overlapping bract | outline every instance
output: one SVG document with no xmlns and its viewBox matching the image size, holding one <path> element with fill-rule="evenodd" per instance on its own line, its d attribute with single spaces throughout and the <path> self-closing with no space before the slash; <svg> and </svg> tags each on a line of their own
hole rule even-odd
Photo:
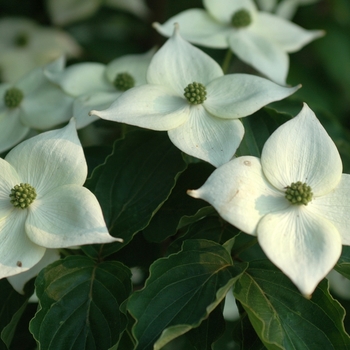
<svg viewBox="0 0 350 350">
<path fill-rule="evenodd" d="M 172 36 L 153 57 L 147 72 L 147 80 L 148 84 L 128 90 L 117 99 L 108 109 L 100 111 L 93 110 L 91 114 L 107 120 L 116 121 L 155 130 L 167 131 L 172 142 L 181 150 L 190 155 L 204 160 L 216 166 L 220 166 L 232 158 L 243 137 L 244 131 L 242 123 L 237 119 L 250 115 L 268 103 L 282 99 L 294 93 L 299 87 L 282 87 L 268 80 L 251 75 L 243 74 L 224 75 L 219 65 L 210 57 L 183 39 L 179 32 L 179 27 L 176 25 Z M 191 104 L 184 95 L 184 88 L 195 82 L 203 84 L 207 92 L 206 99 L 202 104 Z"/>
<path fill-rule="evenodd" d="M 296 52 L 311 41 L 323 35 L 323 31 L 318 30 L 308 31 L 285 19 L 266 12 L 259 12 L 252 0 L 242 0 L 238 1 L 226 0 L 203 0 L 205 9 L 189 9 L 169 19 L 162 25 L 155 22 L 154 26 L 162 35 L 171 36 L 173 23 L 179 23 L 183 37 L 190 42 L 212 48 L 229 48 L 243 61 L 250 65 L 270 79 L 285 86 L 289 67 L 289 60 L 288 53 Z M 252 20 L 249 25 L 239 28 L 233 27 L 231 23 L 232 16 L 240 10 L 248 11 Z"/>
<path fill-rule="evenodd" d="M 46 132 L 23 142 L 11 150 L 4 159 L 0 159 L 0 278 L 11 276 L 29 270 L 41 260 L 47 248 L 61 248 L 84 244 L 116 242 L 121 240 L 109 235 L 100 206 L 95 196 L 83 186 L 87 176 L 87 167 L 82 147 L 77 136 L 74 119 L 62 129 Z M 22 183 L 27 183 L 35 188 L 37 196 L 30 206 L 24 209 L 16 207 L 11 203 L 9 196 L 13 187 Z"/>
</svg>

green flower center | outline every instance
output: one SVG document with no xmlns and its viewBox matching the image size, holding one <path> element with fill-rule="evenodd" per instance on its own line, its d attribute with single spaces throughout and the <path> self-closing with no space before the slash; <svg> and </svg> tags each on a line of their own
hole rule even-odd
<svg viewBox="0 0 350 350">
<path fill-rule="evenodd" d="M 33 187 L 27 183 L 20 183 L 19 185 L 15 185 L 11 190 L 11 194 L 8 196 L 11 198 L 10 202 L 15 206 L 13 207 L 24 209 L 28 208 L 30 204 L 34 201 L 37 195 L 34 187 Z"/>
<path fill-rule="evenodd" d="M 135 86 L 135 81 L 133 77 L 128 73 L 124 72 L 126 73 L 118 73 L 114 81 L 114 85 L 117 90 L 122 91 L 126 91 L 131 88 Z"/>
<path fill-rule="evenodd" d="M 207 94 L 205 86 L 200 83 L 194 82 L 190 84 L 184 89 L 184 95 L 190 104 L 201 104 L 207 99 L 206 94 Z"/>
<path fill-rule="evenodd" d="M 16 88 L 11 88 L 5 91 L 4 100 L 6 106 L 9 108 L 14 108 L 19 106 L 23 98 L 23 94 L 22 91 Z"/>
<path fill-rule="evenodd" d="M 307 183 L 301 183 L 303 182 L 299 181 L 295 183 L 293 183 L 289 186 L 286 187 L 285 196 L 286 200 L 287 198 L 291 204 L 300 205 L 306 205 L 312 200 L 313 194 L 311 187 L 306 184 Z"/>
<path fill-rule="evenodd" d="M 28 42 L 29 42 L 29 38 L 27 34 L 25 33 L 19 33 L 14 39 L 14 44 L 19 47 L 23 47 L 27 46 Z"/>
<path fill-rule="evenodd" d="M 232 16 L 231 21 L 231 25 L 235 28 L 239 28 L 246 27 L 251 24 L 252 20 L 251 15 L 246 9 L 242 9 L 240 10 L 235 12 Z"/>
</svg>

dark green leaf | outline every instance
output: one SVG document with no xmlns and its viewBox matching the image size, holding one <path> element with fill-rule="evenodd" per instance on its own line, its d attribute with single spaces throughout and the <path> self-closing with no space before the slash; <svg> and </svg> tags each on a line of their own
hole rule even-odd
<svg viewBox="0 0 350 350">
<path fill-rule="evenodd" d="M 235 236 L 239 232 L 231 225 L 224 221 L 217 215 L 208 216 L 190 225 L 186 233 L 182 236 L 176 239 L 170 246 L 168 250 L 169 253 L 174 253 L 179 251 L 184 241 L 190 239 L 205 239 L 220 243 L 224 242 L 229 239 Z"/>
<path fill-rule="evenodd" d="M 338 302 L 332 298 L 328 290 L 328 282 L 324 279 L 318 286 L 310 300 L 304 298 L 290 280 L 268 260 L 258 260 L 249 263 L 249 267 L 234 286 L 234 295 L 241 303 L 247 313 L 254 328 L 261 340 L 268 349 L 335 349 L 350 349 L 350 339 L 344 328 L 343 321 L 345 315 L 344 310 Z"/>
<path fill-rule="evenodd" d="M 252 115 L 242 119 L 245 129 L 245 134 L 243 139 L 236 153 L 240 156 L 245 155 L 250 155 L 260 157 L 262 149 L 266 141 L 276 128 L 291 118 L 287 113 L 271 108 L 264 108 L 260 110 Z"/>
<path fill-rule="evenodd" d="M 202 322 L 199 327 L 194 328 L 189 331 L 186 335 L 190 342 L 194 345 L 196 349 L 201 350 L 212 350 L 212 345 L 223 333 L 225 329 L 225 321 L 223 317 L 222 304 L 221 302 L 210 314 L 209 317 Z"/>
<path fill-rule="evenodd" d="M 0 280 L 0 333 L 1 331 L 0 349 L 7 349 L 10 345 L 12 340 L 15 333 L 16 327 L 27 305 L 28 299 L 34 292 L 33 284 L 27 291 L 26 295 L 21 295 L 15 291 L 6 278 Z"/>
<path fill-rule="evenodd" d="M 189 189 L 197 188 L 203 185 L 203 184 L 213 171 L 215 169 L 211 164 L 200 162 L 202 163 L 190 164 L 188 167 L 180 176 L 176 184 L 176 185 L 168 199 L 162 206 L 159 211 L 155 214 L 150 223 L 143 232 L 146 238 L 151 241 L 160 242 L 175 234 L 181 217 L 185 215 L 193 215 L 202 207 L 207 206 L 206 202 L 200 200 L 196 200 L 188 196 L 185 192 Z"/>
<path fill-rule="evenodd" d="M 263 350 L 267 348 L 262 344 L 260 339 L 256 333 L 250 321 L 246 312 L 243 312 L 239 321 L 235 323 L 233 330 L 233 338 L 237 344 L 240 344 L 240 348 L 246 350 Z"/>
<path fill-rule="evenodd" d="M 40 272 L 36 281 L 36 289 L 39 300 L 39 309 L 30 324 L 30 330 L 42 349 L 48 350 L 85 349 L 107 350 L 117 343 L 126 326 L 126 316 L 119 311 L 119 306 L 129 295 L 131 290 L 130 273 L 129 269 L 120 263 L 116 262 L 105 262 L 97 263 L 87 257 L 79 256 L 70 256 L 63 260 L 59 260 Z"/>
<path fill-rule="evenodd" d="M 137 321 L 133 330 L 134 335 L 137 340 L 137 349 L 159 349 L 173 339 L 198 326 L 224 298 L 227 292 L 246 266 L 243 264 L 237 267 L 232 265 L 231 257 L 224 247 L 214 242 L 205 240 L 190 240 L 184 242 L 183 249 L 178 253 L 156 261 L 151 267 L 149 278 L 144 289 L 131 296 L 128 305 L 128 310 Z"/>
<path fill-rule="evenodd" d="M 350 246 L 343 246 L 342 249 L 342 253 L 335 267 L 334 267 L 336 271 L 340 273 L 349 279 L 350 279 Z"/>
<path fill-rule="evenodd" d="M 186 164 L 183 160 L 180 152 L 170 141 L 166 133 L 146 130 L 137 130 L 126 134 L 126 138 L 115 142 L 113 153 L 107 158 L 104 164 L 96 168 L 86 186 L 96 195 L 101 205 L 108 228 L 113 236 L 123 238 L 125 246 L 132 239 L 133 235 L 147 226 L 153 216 L 168 197 L 176 182 L 178 175 L 186 168 Z M 108 255 L 122 248 L 123 244 L 114 243 L 104 246 L 102 256 Z"/>
</svg>

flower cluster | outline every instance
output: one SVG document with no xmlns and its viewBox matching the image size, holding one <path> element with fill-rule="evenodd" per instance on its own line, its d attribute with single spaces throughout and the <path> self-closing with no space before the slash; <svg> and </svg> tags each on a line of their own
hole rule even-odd
<svg viewBox="0 0 350 350">
<path fill-rule="evenodd" d="M 255 344 L 258 348 L 350 348 L 350 338 L 345 332 L 343 311 L 330 294 L 333 290 L 342 298 L 348 298 L 350 250 L 346 246 L 350 246 L 350 175 L 346 174 L 350 165 L 346 127 L 331 118 L 329 112 L 337 103 L 332 99 L 307 100 L 311 89 L 319 90 L 311 83 L 314 61 L 296 63 L 312 73 L 298 72 L 289 56 L 326 33 L 322 30 L 306 29 L 290 21 L 300 5 L 318 4 L 316 0 L 203 0 L 202 8 L 189 8 L 160 23 L 148 23 L 151 13 L 144 0 L 46 0 L 47 20 L 68 30 L 44 28 L 27 19 L 9 18 L 0 20 L 0 281 L 4 300 L 17 300 L 2 313 L 0 343 L 16 349 L 16 326 L 28 300 L 39 303 L 36 315 L 30 322 L 30 330 L 39 348 L 65 348 L 68 343 L 77 348 L 111 349 L 124 345 L 126 350 L 160 348 L 179 337 L 195 348 L 203 348 L 203 339 L 219 339 L 223 319 L 241 326 L 243 336 L 254 328 L 259 338 Z M 86 45 L 88 37 L 115 38 L 116 25 L 123 29 L 127 22 L 131 31 L 118 33 L 128 45 L 117 44 L 106 53 L 101 49 L 105 41 Z M 140 40 L 144 49 L 135 50 L 130 33 L 150 40 Z M 158 49 L 146 26 L 155 33 L 166 37 Z M 112 137 L 98 137 L 96 130 L 101 125 Z M 321 70 L 333 71 L 340 60 Z M 338 137 L 334 143 L 326 129 Z M 207 322 L 220 325 L 210 330 Z M 153 19 L 163 18 L 155 11 Z M 101 50 L 99 62 L 93 60 Z M 27 282 L 35 277 L 35 286 Z"/>
<path fill-rule="evenodd" d="M 11 84 L 5 83 L 0 85 L 0 152 L 8 150 L 26 137 L 31 130 L 48 130 L 68 121 L 71 117 L 75 116 L 77 128 L 80 129 L 88 125 L 98 118 L 87 115 L 93 107 L 106 108 L 120 95 L 126 90 L 125 79 L 127 80 L 128 87 L 141 85 L 146 83 L 146 70 L 155 49 L 144 54 L 128 55 L 115 59 L 107 65 L 99 63 L 83 63 L 75 64 L 65 68 L 65 59 L 61 57 L 42 67 L 35 68 L 15 83 Z"/>
<path fill-rule="evenodd" d="M 147 84 L 128 90 L 117 99 L 108 109 L 100 111 L 94 110 L 90 113 L 103 119 L 121 122 L 155 130 L 168 131 L 169 138 L 179 149 L 192 156 L 205 160 L 217 167 L 229 161 L 235 153 L 244 135 L 244 128 L 239 118 L 250 115 L 268 103 L 282 99 L 294 93 L 301 86 L 293 87 L 283 87 L 263 78 L 246 74 L 224 74 L 220 66 L 209 56 L 183 39 L 180 34 L 179 25 L 175 24 L 172 36 L 154 56 L 149 65 L 147 72 Z"/>
</svg>

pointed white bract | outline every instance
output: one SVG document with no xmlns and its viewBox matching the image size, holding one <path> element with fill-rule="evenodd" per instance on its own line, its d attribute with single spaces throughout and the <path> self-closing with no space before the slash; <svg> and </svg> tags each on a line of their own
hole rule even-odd
<svg viewBox="0 0 350 350">
<path fill-rule="evenodd" d="M 47 6 L 49 14 L 54 24 L 62 26 L 86 19 L 94 15 L 101 6 L 107 6 L 111 8 L 118 9 L 131 13 L 141 18 L 148 18 L 150 11 L 146 4 L 145 0 L 106 0 L 102 1 L 98 0 L 47 0 Z"/>
<path fill-rule="evenodd" d="M 158 32 L 165 36 L 171 36 L 173 23 L 179 23 L 183 37 L 190 42 L 207 47 L 218 48 L 229 48 L 243 61 L 250 65 L 270 79 L 285 86 L 289 67 L 289 60 L 288 53 L 297 51 L 313 40 L 325 34 L 321 30 L 306 30 L 295 24 L 285 19 L 269 13 L 258 11 L 252 0 L 242 0 L 238 1 L 226 0 L 203 0 L 205 9 L 193 9 L 187 10 L 167 20 L 163 25 L 155 22 L 154 26 Z M 239 27 L 233 25 L 232 17 L 241 11 L 246 11 L 250 18 L 250 23 Z"/>
<path fill-rule="evenodd" d="M 116 79 L 120 76 L 127 74 L 132 81 L 134 87 L 146 84 L 146 74 L 148 66 L 156 49 L 152 49 L 143 54 L 135 54 L 122 56 L 112 61 L 107 65 L 101 63 L 87 62 L 72 65 L 64 69 L 64 66 L 54 69 L 47 69 L 45 73 L 48 79 L 53 83 L 58 85 L 65 93 L 68 96 L 74 100 L 71 113 L 76 120 L 78 129 L 85 127 L 99 118 L 89 115 L 89 111 L 93 108 L 102 109 L 108 108 L 125 90 L 119 88 Z"/>
<path fill-rule="evenodd" d="M 350 209 L 350 175 L 342 174 L 342 164 L 337 148 L 310 108 L 305 104 L 301 112 L 295 117 L 278 128 L 270 137 L 265 144 L 260 158 L 244 156 L 235 159 L 215 170 L 203 186 L 197 190 L 191 190 L 187 193 L 195 198 L 201 198 L 209 202 L 225 220 L 248 234 L 257 236 L 260 245 L 269 259 L 287 275 L 305 296 L 310 296 L 318 284 L 335 265 L 341 253 L 342 244 L 350 245 L 350 218 L 348 214 Z M 311 187 L 312 197 L 306 204 L 297 204 L 287 197 L 286 192 L 290 186 L 299 181 Z M 303 195 L 293 191 L 294 199 Z"/>
<path fill-rule="evenodd" d="M 31 129 L 40 130 L 46 130 L 54 127 L 61 123 L 68 122 L 71 117 L 72 111 L 73 99 L 62 91 L 60 87 L 50 81 L 46 76 L 46 71 L 56 71 L 65 63 L 62 57 L 42 67 L 36 68 L 23 76 L 20 80 L 13 84 L 6 83 L 0 85 L 0 153 L 9 149 L 25 138 Z"/>
<path fill-rule="evenodd" d="M 44 256 L 42 258 L 38 263 L 28 270 L 18 274 L 11 276 L 7 278 L 8 281 L 17 292 L 24 295 L 24 290 L 25 284 L 33 278 L 38 275 L 41 270 L 60 258 L 59 250 L 55 249 L 46 249 Z M 38 298 L 35 292 L 29 299 L 28 302 L 38 302 Z"/>
<path fill-rule="evenodd" d="M 277 15 L 286 19 L 292 19 L 296 12 L 299 6 L 310 5 L 320 0 L 282 0 L 278 3 L 277 0 L 257 0 L 257 4 L 262 11 L 266 11 L 275 13 Z"/>
<path fill-rule="evenodd" d="M 245 117 L 255 112 L 270 102 L 280 100 L 294 93 L 299 87 L 283 87 L 263 78 L 245 74 L 234 74 L 224 76 L 222 69 L 213 59 L 200 50 L 190 44 L 182 38 L 176 25 L 172 36 L 152 58 L 147 73 L 147 84 L 130 89 L 121 95 L 108 109 L 100 111 L 94 110 L 90 113 L 106 120 L 115 121 L 150 129 L 167 131 L 172 142 L 181 150 L 190 155 L 204 160 L 216 166 L 220 166 L 232 158 L 243 137 L 244 129 L 239 118 Z M 206 98 L 197 104 L 192 103 L 185 95 L 185 88 L 194 83 L 201 83 L 206 92 Z"/>
<path fill-rule="evenodd" d="M 109 235 L 100 206 L 96 198 L 88 189 L 83 186 L 87 176 L 87 166 L 82 147 L 77 135 L 74 118 L 68 125 L 61 129 L 43 133 L 23 142 L 11 150 L 4 159 L 0 159 L 0 278 L 11 276 L 28 270 L 38 263 L 44 255 L 47 248 L 63 248 L 77 245 L 123 241 Z M 18 194 L 15 185 L 28 184 L 35 189 L 36 197 L 28 206 L 20 207 L 25 198 L 22 194 Z"/>
<path fill-rule="evenodd" d="M 81 52 L 81 48 L 72 36 L 60 29 L 56 28 L 43 27 L 28 19 L 20 17 L 5 17 L 0 20 L 0 61 L 1 77 L 4 82 L 15 82 L 34 69 L 47 63 L 63 55 L 70 57 L 75 57 L 79 56 Z"/>
</svg>

